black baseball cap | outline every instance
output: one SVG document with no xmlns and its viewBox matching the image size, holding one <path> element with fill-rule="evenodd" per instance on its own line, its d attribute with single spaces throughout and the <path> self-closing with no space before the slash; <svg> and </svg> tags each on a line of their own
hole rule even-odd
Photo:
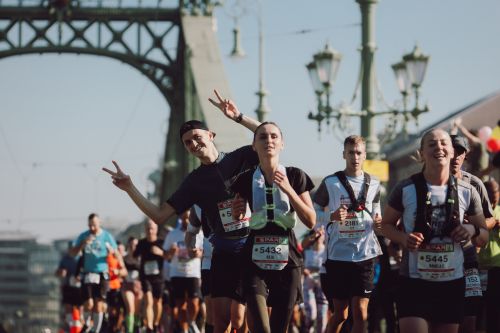
<svg viewBox="0 0 500 333">
<path fill-rule="evenodd" d="M 469 144 L 467 139 L 459 135 L 451 135 L 452 143 L 453 147 L 456 148 L 460 148 L 464 150 L 465 152 L 469 152 L 470 150 Z"/>
<path fill-rule="evenodd" d="M 182 124 L 179 130 L 179 136 L 182 141 L 182 139 L 183 135 L 190 130 L 199 129 L 207 131 L 210 131 L 204 122 L 197 120 L 190 120 Z M 214 136 L 216 135 L 212 132 Z"/>
</svg>

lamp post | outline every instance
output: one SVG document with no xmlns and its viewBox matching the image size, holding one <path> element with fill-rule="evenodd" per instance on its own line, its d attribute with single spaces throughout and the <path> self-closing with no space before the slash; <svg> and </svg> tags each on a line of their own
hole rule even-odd
<svg viewBox="0 0 500 333">
<path fill-rule="evenodd" d="M 267 104 L 266 97 L 268 93 L 265 88 L 264 77 L 264 41 L 263 30 L 262 7 L 261 0 L 257 1 L 258 8 L 257 12 L 258 28 L 258 65 L 259 69 L 258 86 L 258 91 L 255 93 L 258 97 L 258 105 L 255 111 L 258 119 L 261 123 L 265 120 L 266 116 L 271 110 Z M 230 56 L 233 58 L 240 58 L 246 55 L 245 54 L 241 46 L 239 31 L 239 27 L 237 25 L 233 30 L 233 47 Z M 237 23 L 240 15 L 237 16 L 233 15 Z M 237 5 L 244 6 L 238 1 Z"/>
<path fill-rule="evenodd" d="M 361 107 L 359 111 L 348 110 L 344 108 L 335 109 L 330 106 L 330 97 L 338 68 L 342 57 L 338 52 L 332 49 L 327 45 L 324 50 L 314 55 L 313 61 L 306 65 L 318 102 L 317 114 L 309 113 L 308 118 L 318 122 L 318 128 L 320 132 L 322 122 L 326 119 L 328 125 L 332 118 L 337 120 L 339 124 L 342 117 L 360 117 L 361 123 L 361 134 L 366 140 L 367 159 L 374 159 L 379 155 L 380 147 L 379 141 L 375 133 L 375 116 L 388 115 L 393 117 L 395 124 L 398 117 L 403 119 L 403 131 L 406 131 L 406 125 L 411 117 L 417 120 L 420 114 L 429 111 L 428 107 L 420 108 L 418 103 L 420 87 L 424 78 L 429 57 L 423 54 L 417 46 L 411 54 L 403 56 L 403 61 L 392 66 L 395 73 L 398 86 L 403 97 L 403 110 L 394 109 L 382 111 L 376 111 L 375 94 L 375 76 L 374 57 L 376 49 L 374 22 L 375 6 L 379 0 L 355 0 L 360 5 L 362 20 L 361 71 L 362 75 L 361 88 Z M 412 92 L 412 88 L 415 95 L 415 107 L 411 110 L 407 110 L 408 99 Z"/>
</svg>

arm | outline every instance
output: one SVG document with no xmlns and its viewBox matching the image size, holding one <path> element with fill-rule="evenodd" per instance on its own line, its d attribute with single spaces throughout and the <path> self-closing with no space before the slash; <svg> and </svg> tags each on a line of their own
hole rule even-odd
<svg viewBox="0 0 500 333">
<path fill-rule="evenodd" d="M 470 132 L 469 130 L 462 125 L 462 120 L 461 118 L 457 118 L 455 121 L 455 125 L 462 133 L 466 138 L 477 144 L 477 143 L 481 143 L 481 140 Z"/>
<path fill-rule="evenodd" d="M 424 240 L 423 235 L 420 233 L 413 232 L 407 235 L 405 232 L 398 230 L 396 226 L 402 215 L 402 213 L 391 207 L 392 206 L 387 205 L 384 211 L 383 218 L 381 224 L 382 235 L 392 241 L 401 245 L 409 250 L 416 250 Z"/>
<path fill-rule="evenodd" d="M 135 186 L 132 181 L 130 176 L 124 173 L 119 166 L 117 162 L 113 161 L 113 163 L 116 169 L 116 172 L 106 168 L 101 169 L 109 174 L 110 174 L 114 185 L 126 192 L 140 210 L 158 224 L 162 224 L 175 213 L 174 208 L 167 203 L 166 203 L 159 207 L 144 197 Z"/>
<path fill-rule="evenodd" d="M 219 102 L 217 102 L 211 98 L 209 98 L 210 103 L 216 107 L 223 112 L 226 117 L 234 121 L 239 123 L 251 131 L 254 132 L 260 124 L 260 122 L 254 119 L 244 115 L 239 111 L 235 103 L 228 99 L 222 99 L 220 95 L 217 90 L 213 90 Z"/>
</svg>

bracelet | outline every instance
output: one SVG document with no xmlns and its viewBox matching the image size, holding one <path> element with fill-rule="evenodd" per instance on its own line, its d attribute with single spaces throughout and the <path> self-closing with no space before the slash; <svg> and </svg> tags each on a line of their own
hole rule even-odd
<svg viewBox="0 0 500 333">
<path fill-rule="evenodd" d="M 242 121 L 243 117 L 243 113 L 240 113 L 234 120 L 236 123 L 240 123 Z"/>
<path fill-rule="evenodd" d="M 480 235 L 480 228 L 476 225 L 472 225 L 474 226 L 474 231 L 475 229 L 474 235 L 470 238 L 475 238 Z"/>
</svg>

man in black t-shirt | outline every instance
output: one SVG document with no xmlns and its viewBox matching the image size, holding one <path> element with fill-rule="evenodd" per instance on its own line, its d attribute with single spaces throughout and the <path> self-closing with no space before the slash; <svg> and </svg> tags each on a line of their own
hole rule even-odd
<svg viewBox="0 0 500 333">
<path fill-rule="evenodd" d="M 162 223 L 175 214 L 179 214 L 185 211 L 195 204 L 199 206 L 203 212 L 202 222 L 209 226 L 211 233 L 211 241 L 214 246 L 212 265 L 213 280 L 212 291 L 214 310 L 218 315 L 214 324 L 214 332 L 222 332 L 226 330 L 230 320 L 229 308 L 232 300 L 238 300 L 239 267 L 241 263 L 238 255 L 248 235 L 248 219 L 234 220 L 231 215 L 231 205 L 234 195 L 230 189 L 230 186 L 238 174 L 258 163 L 258 158 L 250 146 L 246 146 L 227 154 L 219 152 L 214 144 L 215 133 L 209 130 L 204 123 L 196 120 L 191 120 L 182 125 L 179 133 L 181 141 L 188 152 L 200 160 L 201 165 L 187 176 L 174 194 L 160 208 L 148 200 L 137 190 L 132 182 L 130 176 L 124 173 L 114 160 L 116 172 L 103 167 L 104 171 L 110 174 L 115 185 L 126 192 L 141 210 L 156 223 Z M 243 115 L 232 101 L 222 99 L 215 90 L 219 102 L 210 99 L 211 103 L 222 111 L 228 118 L 241 124 L 253 132 L 260 123 Z"/>
</svg>

